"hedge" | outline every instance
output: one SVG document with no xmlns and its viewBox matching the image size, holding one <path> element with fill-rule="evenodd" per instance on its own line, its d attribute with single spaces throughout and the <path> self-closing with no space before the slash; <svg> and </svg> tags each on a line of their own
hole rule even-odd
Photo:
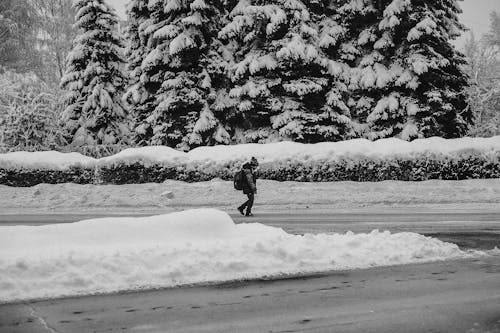
<svg viewBox="0 0 500 333">
<path fill-rule="evenodd" d="M 394 157 L 387 159 L 342 159 L 334 161 L 319 160 L 303 163 L 290 161 L 267 164 L 262 164 L 258 172 L 258 178 L 280 181 L 319 182 L 343 181 L 372 182 L 388 180 L 413 181 L 421 181 L 435 179 L 452 180 L 500 178 L 500 152 L 480 153 L 476 151 L 455 156 L 451 156 L 439 154 L 428 154 L 410 157 Z M 207 181 L 216 178 L 231 180 L 235 171 L 239 168 L 239 163 L 235 162 L 214 166 L 186 164 L 176 165 L 157 164 L 147 165 L 138 162 L 131 164 L 102 165 L 91 168 L 74 167 L 64 170 L 0 169 L 0 184 L 21 187 L 33 186 L 41 183 L 114 184 L 159 183 L 169 179 L 190 182 Z"/>
</svg>

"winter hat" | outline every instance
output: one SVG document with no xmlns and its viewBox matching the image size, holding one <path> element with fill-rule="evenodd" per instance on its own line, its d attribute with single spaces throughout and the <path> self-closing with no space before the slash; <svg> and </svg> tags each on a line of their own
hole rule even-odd
<svg viewBox="0 0 500 333">
<path fill-rule="evenodd" d="M 259 164 L 256 158 L 255 157 L 251 157 L 250 161 L 249 162 L 250 165 L 256 167 L 259 165 Z"/>
</svg>

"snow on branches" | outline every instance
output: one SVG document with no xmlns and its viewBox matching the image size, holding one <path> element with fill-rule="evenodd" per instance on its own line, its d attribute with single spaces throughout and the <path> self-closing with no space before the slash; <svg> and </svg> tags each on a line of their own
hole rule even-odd
<svg viewBox="0 0 500 333">
<path fill-rule="evenodd" d="M 113 10 L 102 0 L 75 0 L 74 6 L 77 12 L 76 17 L 76 26 L 80 31 L 74 42 L 74 49 L 68 54 L 66 72 L 61 81 L 61 86 L 67 91 L 66 106 L 63 116 L 71 142 L 75 145 L 112 144 L 127 141 L 129 133 L 127 113 L 122 101 L 123 92 L 127 83 L 123 69 L 124 63 L 122 54 L 123 48 L 123 43 L 117 32 L 117 17 Z"/>
<path fill-rule="evenodd" d="M 456 51 L 450 42 L 463 28 L 458 21 L 459 9 L 455 1 L 437 1 L 381 0 L 377 1 L 365 0 L 349 0 L 337 9 L 339 24 L 346 27 L 346 32 L 341 42 L 339 57 L 348 64 L 351 72 L 349 86 L 349 106 L 351 110 L 351 115 L 355 122 L 368 125 L 358 127 L 353 136 L 374 139 L 390 136 L 397 136 L 407 140 L 422 137 L 434 136 L 453 137 L 464 135 L 471 120 L 470 113 L 467 112 L 463 92 L 467 84 L 466 74 L 460 69 L 463 62 L 463 56 Z M 406 112 L 409 106 L 412 112 Z"/>
<path fill-rule="evenodd" d="M 128 55 L 132 81 L 125 98 L 134 111 L 134 141 L 139 144 L 163 144 L 186 150 L 201 145 L 288 140 L 304 142 L 335 141 L 362 137 L 372 139 L 394 136 L 407 140 L 430 136 L 456 137 L 464 134 L 471 120 L 462 93 L 467 83 L 466 74 L 460 69 L 464 58 L 449 42 L 464 28 L 459 22 L 457 0 L 438 1 L 382 0 L 342 0 L 327 2 L 304 0 L 188 0 L 184 1 L 150 0 L 132 0 L 128 8 L 130 41 Z"/>
<path fill-rule="evenodd" d="M 222 23 L 217 17 L 221 17 L 224 7 L 222 2 L 215 0 L 161 1 L 163 0 L 149 1 L 132 0 L 128 8 L 128 13 L 130 22 L 129 37 L 131 41 L 129 52 L 129 59 L 136 59 L 141 56 L 142 62 L 135 60 L 131 66 L 133 83 L 126 95 L 134 111 L 135 122 L 134 141 L 139 144 L 158 145 L 167 145 L 186 150 L 197 145 L 221 143 L 229 143 L 229 135 L 216 113 L 226 109 L 219 103 L 215 106 L 220 90 L 224 90 L 224 60 L 220 50 L 222 46 L 215 37 Z"/>
</svg>

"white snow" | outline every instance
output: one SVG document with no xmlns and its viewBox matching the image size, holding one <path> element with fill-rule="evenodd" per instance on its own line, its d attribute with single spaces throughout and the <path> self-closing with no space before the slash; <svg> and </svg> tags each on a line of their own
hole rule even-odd
<svg viewBox="0 0 500 333">
<path fill-rule="evenodd" d="M 109 165 L 114 164 L 118 164 L 125 161 L 128 163 L 142 162 L 146 165 L 150 163 L 158 163 L 169 162 L 174 163 L 180 160 L 185 160 L 185 153 L 166 146 L 146 146 L 148 147 L 134 148 L 128 148 L 112 156 L 102 158 L 95 162 L 102 164 Z"/>
<path fill-rule="evenodd" d="M 395 138 L 382 139 L 375 141 L 359 139 L 337 142 L 326 142 L 314 144 L 305 144 L 290 142 L 282 142 L 263 144 L 251 144 L 207 146 L 197 148 L 186 153 L 163 146 L 153 146 L 127 149 L 113 156 L 99 159 L 95 159 L 75 153 L 61 153 L 52 151 L 42 152 L 16 152 L 0 154 L 0 168 L 52 169 L 59 170 L 78 165 L 89 167 L 122 163 L 132 163 L 140 161 L 172 165 L 205 163 L 209 165 L 223 165 L 232 162 L 238 162 L 245 161 L 254 155 L 261 163 L 291 162 L 298 163 L 317 160 L 334 161 L 344 158 L 387 158 L 395 156 L 410 157 L 416 154 L 430 153 L 453 154 L 461 151 L 496 152 L 500 151 L 500 136 L 486 138 L 475 138 L 445 139 L 437 137 L 415 140 L 410 142 Z"/>
<path fill-rule="evenodd" d="M 0 226 L 0 302 L 6 302 L 32 299 L 178 286 L 182 285 L 259 278 L 273 278 L 291 275 L 432 261 L 463 257 L 467 255 L 455 245 L 413 233 L 392 233 L 375 231 L 367 234 L 319 234 L 291 235 L 280 229 L 256 223 L 236 225 L 226 213 L 212 209 L 201 209 L 143 218 L 110 218 L 87 220 L 71 224 L 56 224 L 36 227 L 28 226 Z"/>
<path fill-rule="evenodd" d="M 48 169 L 61 170 L 66 169 L 72 166 L 95 164 L 95 159 L 91 157 L 85 156 L 79 153 L 62 153 L 55 151 L 25 152 L 27 151 L 17 151 L 3 154 L 0 154 L 0 167 L 7 169 L 11 168 L 22 167 L 34 169 Z"/>
<path fill-rule="evenodd" d="M 186 50 L 184 49 L 195 48 L 196 46 L 196 42 L 186 34 L 182 33 L 176 37 L 170 42 L 169 47 L 169 51 L 170 55 L 174 55 L 180 52 Z"/>
<path fill-rule="evenodd" d="M 310 210 L 349 211 L 370 207 L 382 210 L 393 209 L 420 208 L 443 211 L 466 209 L 492 209 L 496 211 L 500 205 L 500 179 L 472 180 L 454 181 L 436 180 L 415 182 L 399 181 L 367 182 L 324 182 L 318 183 L 296 182 L 282 182 L 266 180 L 257 180 L 258 192 L 255 203 L 255 212 L 280 210 L 285 209 L 289 211 L 306 209 Z M 129 214 L 138 213 L 156 214 L 176 211 L 181 209 L 211 207 L 236 212 L 235 208 L 247 197 L 233 189 L 232 181 L 225 181 L 215 179 L 207 182 L 189 183 L 180 181 L 168 180 L 163 183 L 133 184 L 119 185 L 40 184 L 32 187 L 12 187 L 0 184 L 0 210 L 3 214 L 92 213 L 108 214 L 123 213 Z"/>
</svg>

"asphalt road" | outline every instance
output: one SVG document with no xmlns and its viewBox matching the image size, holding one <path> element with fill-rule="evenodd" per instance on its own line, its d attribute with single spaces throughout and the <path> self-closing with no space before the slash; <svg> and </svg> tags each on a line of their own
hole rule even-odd
<svg viewBox="0 0 500 333">
<path fill-rule="evenodd" d="M 344 232 L 350 230 L 354 232 L 364 232 L 379 228 L 394 231 L 412 231 L 416 232 L 447 231 L 500 231 L 500 206 L 497 210 L 479 211 L 439 211 L 414 208 L 375 210 L 369 209 L 344 212 L 317 210 L 257 212 L 254 217 L 244 217 L 236 213 L 228 212 L 236 223 L 243 223 L 256 222 L 279 227 L 293 233 L 318 232 Z M 118 214 L 114 213 L 106 214 L 78 213 L 70 214 L 66 213 L 54 214 L 42 213 L 38 214 L 18 214 L 0 215 L 0 225 L 40 225 L 56 223 L 70 223 L 86 219 L 114 216 L 148 216 L 153 214 Z"/>
<path fill-rule="evenodd" d="M 0 306 L 0 332 L 26 333 L 59 332 L 77 333 L 84 332 L 269 332 L 441 332 L 500 333 L 500 256 L 475 260 L 467 260 L 339 272 L 309 277 L 275 281 L 258 281 L 205 287 L 183 288 L 116 295 L 95 296 Z"/>
<path fill-rule="evenodd" d="M 439 332 L 500 333 L 500 255 L 494 255 L 483 258 L 330 273 L 284 280 L 243 282 L 215 286 L 169 289 L 131 293 L 62 299 L 0 306 L 0 332 L 160 332 Z M 281 227 L 290 232 L 366 232 L 376 228 L 394 231 L 413 231 L 433 235 L 445 240 L 454 241 L 463 247 L 490 249 L 500 245 L 500 212 L 428 212 L 408 210 L 404 212 L 327 213 L 323 212 L 281 213 L 259 213 L 252 219 L 233 216 L 237 223 L 253 221 Z M 45 216 L 0 216 L 0 225 L 15 224 L 38 224 L 71 222 L 95 216 L 69 215 Z"/>
<path fill-rule="evenodd" d="M 498 210 L 484 211 L 449 211 L 443 212 L 411 208 L 403 209 L 372 210 L 368 209 L 351 212 L 319 211 L 258 212 L 254 217 L 248 218 L 229 212 L 235 223 L 242 223 L 257 222 L 281 228 L 290 233 L 299 234 L 309 233 L 332 232 L 340 233 L 351 231 L 356 233 L 369 232 L 375 229 L 386 230 L 393 232 L 416 232 L 456 243 L 461 246 L 471 248 L 490 249 L 500 245 L 500 206 Z M 122 216 L 118 214 L 92 214 L 88 213 L 66 214 L 45 214 L 30 214 L 0 215 L 0 226 L 17 225 L 42 225 L 56 223 L 70 223 L 86 219 L 96 218 L 108 216 Z M 146 216 L 152 214 L 136 214 L 133 216 Z"/>
</svg>

